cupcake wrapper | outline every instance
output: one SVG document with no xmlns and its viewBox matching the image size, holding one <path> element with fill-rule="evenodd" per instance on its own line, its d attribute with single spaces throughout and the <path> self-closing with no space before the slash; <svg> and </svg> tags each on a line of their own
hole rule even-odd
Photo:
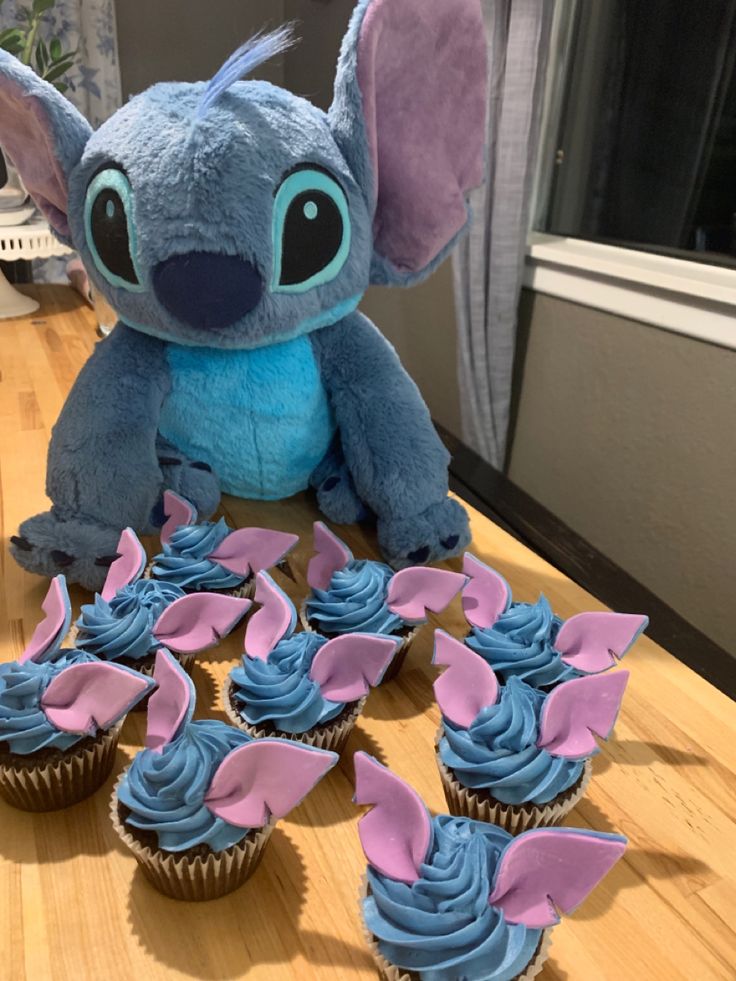
<svg viewBox="0 0 736 981">
<path fill-rule="evenodd" d="M 534 828 L 558 825 L 583 796 L 592 777 L 592 763 L 589 759 L 585 761 L 583 771 L 577 783 L 546 805 L 508 805 L 479 798 L 473 790 L 465 787 L 456 780 L 437 753 L 436 759 L 448 808 L 451 814 L 493 824 L 502 827 L 514 836 Z M 437 746 L 444 733 L 440 727 L 436 739 Z"/>
<path fill-rule="evenodd" d="M 229 589 L 212 590 L 218 594 L 232 596 L 236 598 L 253 598 L 255 591 L 255 576 L 251 575 L 249 579 L 240 586 Z M 152 571 L 154 562 L 152 561 L 147 564 L 143 574 L 143 579 L 154 579 Z M 195 593 L 198 591 L 186 591 L 184 592 Z"/>
<path fill-rule="evenodd" d="M 142 845 L 126 828 L 120 819 L 118 811 L 118 789 L 126 772 L 127 767 L 118 780 L 111 798 L 110 814 L 113 827 L 126 846 L 131 850 L 147 879 L 162 893 L 174 899 L 186 901 L 205 901 L 218 898 L 239 888 L 256 870 L 276 822 L 273 818 L 253 836 L 226 850 L 210 854 L 204 859 L 199 855 L 191 858 L 184 854 L 169 853 Z"/>
<path fill-rule="evenodd" d="M 393 658 L 380 682 L 378 687 L 396 678 L 402 667 L 411 646 L 422 625 L 420 624 L 411 629 L 407 636 L 401 637 Z M 307 632 L 318 632 L 310 625 L 306 607 L 307 599 L 302 602 L 299 612 L 299 618 L 303 629 Z"/>
<path fill-rule="evenodd" d="M 75 752 L 72 748 L 64 759 L 54 762 L 26 768 L 0 764 L 0 795 L 10 804 L 22 810 L 38 812 L 55 810 L 67 807 L 92 795 L 106 780 L 112 770 L 122 722 L 101 734 L 94 745 Z"/>
<path fill-rule="evenodd" d="M 332 724 L 328 723 L 318 729 L 299 734 L 277 733 L 261 727 L 248 724 L 234 709 L 231 700 L 232 683 L 227 679 L 223 688 L 223 707 L 231 723 L 254 738 L 281 738 L 299 742 L 341 754 L 366 702 L 367 696 L 356 702 L 349 716 Z"/>
<path fill-rule="evenodd" d="M 370 933 L 365 925 L 362 913 L 362 904 L 367 895 L 368 886 L 367 875 L 362 876 L 359 898 L 361 927 L 364 938 L 381 976 L 386 981 L 412 981 L 412 976 L 407 970 L 396 967 L 381 954 L 378 942 L 374 935 Z M 539 945 L 533 958 L 523 972 L 515 977 L 514 981 L 530 981 L 542 971 L 544 964 L 548 957 L 552 938 L 552 929 L 545 929 L 542 934 Z"/>
</svg>

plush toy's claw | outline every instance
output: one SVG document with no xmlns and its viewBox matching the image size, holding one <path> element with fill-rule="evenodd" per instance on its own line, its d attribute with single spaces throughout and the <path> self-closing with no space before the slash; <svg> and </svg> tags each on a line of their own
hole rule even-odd
<svg viewBox="0 0 736 981">
<path fill-rule="evenodd" d="M 359 497 L 355 489 L 352 478 L 344 462 L 338 469 L 334 471 L 315 488 L 319 508 L 329 521 L 338 524 L 350 524 L 366 520 L 370 514 L 369 510 Z"/>
<path fill-rule="evenodd" d="M 400 569 L 407 566 L 437 561 L 459 554 L 471 542 L 467 515 L 463 507 L 455 499 L 447 498 L 442 503 L 432 506 L 420 514 L 411 517 L 379 518 L 377 526 L 379 544 L 386 560 L 395 568 Z"/>
<path fill-rule="evenodd" d="M 208 519 L 218 507 L 220 500 L 220 492 L 219 479 L 209 466 L 198 461 L 191 462 L 172 444 L 159 437 L 157 444 L 158 461 L 163 475 L 162 489 L 173 491 L 191 503 L 202 520 Z M 152 520 L 152 532 L 157 533 L 167 519 L 162 498 L 155 514 L 156 521 Z"/>
<path fill-rule="evenodd" d="M 95 591 L 101 590 L 108 567 L 98 564 L 98 557 L 114 555 L 121 530 L 74 516 L 62 521 L 52 512 L 46 512 L 25 520 L 19 530 L 19 534 L 12 538 L 10 544 L 11 553 L 20 566 L 30 572 L 52 579 L 62 567 L 68 582 L 78 582 L 88 589 Z"/>
<path fill-rule="evenodd" d="M 94 561 L 95 565 L 105 568 L 109 568 L 116 560 L 120 558 L 120 553 L 115 552 L 109 555 L 101 556 L 97 557 Z"/>
</svg>

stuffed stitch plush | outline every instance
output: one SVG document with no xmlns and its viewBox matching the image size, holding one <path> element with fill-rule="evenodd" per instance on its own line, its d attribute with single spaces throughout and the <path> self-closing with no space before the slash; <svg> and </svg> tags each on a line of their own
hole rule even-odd
<svg viewBox="0 0 736 981">
<path fill-rule="evenodd" d="M 467 193 L 482 180 L 486 71 L 485 39 L 479 0 L 359 0 L 340 54 L 333 105 L 327 114 L 277 86 L 241 78 L 291 42 L 288 28 L 250 40 L 206 83 L 159 83 L 130 101 L 94 132 L 68 101 L 10 55 L 0 51 L 0 139 L 57 235 L 78 250 L 95 285 L 118 313 L 121 321 L 84 366 L 54 428 L 48 455 L 47 489 L 53 508 L 25 521 L 12 541 L 13 556 L 29 570 L 99 588 L 123 527 L 153 534 L 164 522 L 162 493 L 170 488 L 193 502 L 201 516 L 212 514 L 223 491 L 247 498 L 279 499 L 313 486 L 326 519 L 341 524 L 375 516 L 382 554 L 396 568 L 455 555 L 469 543 L 467 514 L 448 494 L 448 455 L 434 431 L 427 409 L 392 348 L 357 307 L 369 283 L 408 285 L 428 274 L 444 258 L 468 222 Z"/>
</svg>

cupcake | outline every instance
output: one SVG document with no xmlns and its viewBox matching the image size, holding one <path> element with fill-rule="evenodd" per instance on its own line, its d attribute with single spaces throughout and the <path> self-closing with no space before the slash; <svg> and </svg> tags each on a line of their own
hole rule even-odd
<svg viewBox="0 0 736 981">
<path fill-rule="evenodd" d="M 217 898 L 239 887 L 256 869 L 275 822 L 295 807 L 338 760 L 335 754 L 274 739 L 252 740 L 248 735 L 217 720 L 192 721 L 196 695 L 190 678 L 166 651 L 157 652 L 154 679 L 159 686 L 149 701 L 145 749 L 138 753 L 118 781 L 111 802 L 111 820 L 116 831 L 133 854 L 147 878 L 160 892 L 177 899 L 198 901 Z"/>
<path fill-rule="evenodd" d="M 369 755 L 355 753 L 356 786 L 355 803 L 373 805 L 357 826 L 368 866 L 361 897 L 361 915 L 367 942 L 381 975 L 389 981 L 524 981 L 538 975 L 547 957 L 553 927 L 559 923 L 559 913 L 569 913 L 581 903 L 624 853 L 626 838 L 576 829 L 535 829 L 514 838 L 502 828 L 465 818 L 447 815 L 431 816 L 415 791 Z"/>
<path fill-rule="evenodd" d="M 105 663 L 79 650 L 60 647 L 69 629 L 71 610 L 64 575 L 53 579 L 43 605 L 46 618 L 38 625 L 28 646 L 18 660 L 0 665 L 0 795 L 13 806 L 30 811 L 47 811 L 69 806 L 93 794 L 105 782 L 113 766 L 122 720 L 127 712 L 153 687 L 153 681 L 127 668 Z"/>
<path fill-rule="evenodd" d="M 252 597 L 255 573 L 280 565 L 290 577 L 291 573 L 286 556 L 299 540 L 297 535 L 261 528 L 231 529 L 224 520 L 197 522 L 197 512 L 191 503 L 172 491 L 165 491 L 164 496 L 164 511 L 167 519 L 161 530 L 160 539 L 163 551 L 155 556 L 147 571 L 150 578 L 172 585 L 189 593 L 207 591 L 242 597 Z"/>
<path fill-rule="evenodd" d="M 450 813 L 498 824 L 514 835 L 535 827 L 558 824 L 583 795 L 592 774 L 591 757 L 599 751 L 593 732 L 606 739 L 613 730 L 628 679 L 628 671 L 618 671 L 573 679 L 556 686 L 550 694 L 534 688 L 513 675 L 502 688 L 487 661 L 442 631 L 436 631 L 433 663 L 448 667 L 433 685 L 443 719 L 437 737 L 437 763 Z"/>
<path fill-rule="evenodd" d="M 462 569 L 468 578 L 462 594 L 463 611 L 471 629 L 466 639 L 467 645 L 485 659 L 504 683 L 513 676 L 519 677 L 533 687 L 548 690 L 563 682 L 607 670 L 623 657 L 649 623 L 645 615 L 604 612 L 589 612 L 578 614 L 564 621 L 554 614 L 547 599 L 541 595 L 536 603 L 513 603 L 509 585 L 502 576 L 467 552 Z"/>
<path fill-rule="evenodd" d="M 258 573 L 254 600 L 262 606 L 249 620 L 245 637 L 245 652 L 241 666 L 231 671 L 223 693 L 225 711 L 234 724 L 253 737 L 275 736 L 341 752 L 364 706 L 370 687 L 379 684 L 396 652 L 397 639 L 380 635 L 354 633 L 329 640 L 312 631 L 295 633 L 296 611 L 292 603 L 266 573 Z"/>
<path fill-rule="evenodd" d="M 251 606 L 251 600 L 212 593 L 187 594 L 174 584 L 141 578 L 146 561 L 145 551 L 132 529 L 125 529 L 118 544 L 118 557 L 111 565 L 101 594 L 96 595 L 93 604 L 82 605 L 74 643 L 79 649 L 103 659 L 129 667 L 148 675 L 152 675 L 157 651 L 163 646 L 173 652 L 184 668 L 191 673 L 195 654 L 215 645 L 232 630 Z"/>
<path fill-rule="evenodd" d="M 412 567 L 396 572 L 384 563 L 373 560 L 355 560 L 347 546 L 320 521 L 314 523 L 314 545 L 316 553 L 309 562 L 307 579 L 312 591 L 302 605 L 300 615 L 304 629 L 316 631 L 328 639 L 356 632 L 379 634 L 396 638 L 400 647 L 383 681 L 391 680 L 398 674 L 419 627 L 427 621 L 427 610 L 441 613 L 464 586 L 466 576 L 453 572 L 429 567 Z"/>
</svg>

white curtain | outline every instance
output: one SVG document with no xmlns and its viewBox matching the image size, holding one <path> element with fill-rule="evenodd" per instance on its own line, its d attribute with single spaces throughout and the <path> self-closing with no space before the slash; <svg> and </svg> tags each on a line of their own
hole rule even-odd
<svg viewBox="0 0 736 981">
<path fill-rule="evenodd" d="M 464 442 L 500 470 L 505 462 L 516 333 L 516 317 L 522 281 L 531 194 L 554 0 L 483 0 L 488 42 L 489 67 L 488 138 L 485 184 L 470 195 L 473 220 L 470 232 L 456 251 L 454 259 L 455 292 L 459 335 L 459 379 Z"/>
</svg>

